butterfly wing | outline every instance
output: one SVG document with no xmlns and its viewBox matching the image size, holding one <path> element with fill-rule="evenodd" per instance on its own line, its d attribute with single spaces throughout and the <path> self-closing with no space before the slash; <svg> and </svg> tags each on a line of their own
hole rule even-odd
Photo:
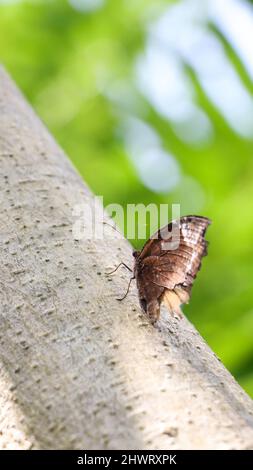
<svg viewBox="0 0 253 470">
<path fill-rule="evenodd" d="M 190 295 L 192 285 L 201 266 L 202 257 L 207 254 L 207 242 L 204 237 L 207 229 L 211 222 L 208 218 L 196 216 L 187 216 L 164 227 L 154 234 L 151 238 L 144 246 L 139 256 L 137 274 L 137 283 L 140 299 L 145 299 L 149 315 L 152 316 L 152 308 L 148 306 L 155 296 L 158 304 L 165 300 L 170 311 L 179 311 L 180 304 L 188 302 Z M 171 231 L 174 224 L 178 224 L 178 232 L 173 241 L 176 248 L 168 249 L 168 242 L 171 242 Z"/>
<path fill-rule="evenodd" d="M 166 225 L 153 234 L 149 240 L 145 244 L 139 255 L 140 259 L 153 255 L 158 255 L 164 251 L 164 242 L 162 245 L 160 241 L 167 242 L 171 242 L 171 235 L 173 227 L 177 225 L 179 226 L 180 243 L 183 250 L 183 246 L 186 252 L 190 252 L 185 245 L 185 242 L 193 242 L 197 243 L 203 237 L 203 243 L 206 243 L 204 239 L 205 234 L 208 227 L 211 223 L 211 220 L 205 217 L 191 215 L 182 217 L 178 220 L 172 221 L 170 224 Z"/>
</svg>

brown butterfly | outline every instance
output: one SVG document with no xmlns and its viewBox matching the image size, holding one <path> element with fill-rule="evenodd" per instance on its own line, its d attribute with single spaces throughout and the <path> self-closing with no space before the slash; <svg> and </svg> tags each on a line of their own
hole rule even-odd
<svg viewBox="0 0 253 470">
<path fill-rule="evenodd" d="M 201 266 L 201 261 L 203 256 L 207 255 L 207 242 L 204 237 L 207 229 L 211 222 L 207 217 L 191 216 L 181 217 L 179 221 L 174 221 L 157 231 L 145 244 L 141 251 L 134 251 L 133 254 L 135 260 L 133 272 L 133 276 L 130 280 L 127 291 L 123 298 L 117 300 L 123 300 L 128 293 L 130 285 L 132 279 L 136 279 L 140 303 L 143 310 L 149 317 L 153 324 L 159 319 L 160 313 L 160 307 L 163 302 L 172 315 L 176 314 L 181 317 L 181 312 L 180 305 L 188 303 L 190 298 L 192 285 Z M 173 228 L 177 223 L 178 231 L 177 239 L 173 241 L 175 248 L 172 245 L 167 249 L 169 241 L 171 244 L 171 233 Z M 130 269 L 125 263 L 119 263 Z"/>
</svg>

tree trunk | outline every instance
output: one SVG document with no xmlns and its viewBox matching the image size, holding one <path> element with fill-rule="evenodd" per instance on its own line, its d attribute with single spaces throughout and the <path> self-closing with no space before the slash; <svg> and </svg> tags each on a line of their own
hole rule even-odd
<svg viewBox="0 0 253 470">
<path fill-rule="evenodd" d="M 92 206 L 94 198 L 63 153 L 2 69 L 0 73 L 0 232 L 1 249 L 0 374 L 0 417 L 1 421 L 0 448 L 82 449 L 244 449 L 253 447 L 253 403 L 186 319 L 179 321 L 164 314 L 158 327 L 152 326 L 139 308 L 135 285 L 131 287 L 129 297 L 120 304 L 116 299 L 126 288 L 130 274 L 122 268 L 111 278 L 105 274 L 120 262 L 132 263 L 131 246 L 112 230 L 107 230 L 104 240 L 74 240 L 72 229 L 75 218 L 71 209 L 82 202 Z M 90 223 L 87 205 L 87 228 Z"/>
</svg>

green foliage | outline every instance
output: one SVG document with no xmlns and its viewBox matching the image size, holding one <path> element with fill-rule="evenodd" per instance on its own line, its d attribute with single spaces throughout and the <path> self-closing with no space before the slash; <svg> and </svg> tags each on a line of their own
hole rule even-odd
<svg viewBox="0 0 253 470">
<path fill-rule="evenodd" d="M 206 142 L 185 142 L 170 121 L 162 115 L 136 85 L 134 66 L 137 58 L 145 49 L 148 25 L 173 2 L 152 0 L 107 0 L 102 8 L 86 13 L 75 10 L 67 1 L 50 0 L 29 2 L 0 3 L 0 58 L 39 114 L 95 193 L 104 196 L 105 204 L 118 202 L 125 207 L 127 203 L 180 203 L 182 214 L 197 212 L 208 216 L 214 221 L 208 236 L 211 242 L 208 258 L 203 261 L 203 269 L 195 285 L 191 302 L 184 310 L 207 341 L 247 391 L 253 396 L 253 292 L 252 288 L 253 266 L 253 219 L 252 215 L 253 183 L 252 138 L 245 138 L 232 129 L 218 108 L 207 95 L 196 71 L 186 60 L 180 59 L 186 77 L 194 91 L 194 102 L 206 113 L 212 126 L 212 133 Z M 124 138 L 123 126 L 129 116 L 135 116 L 149 124 L 160 138 L 163 147 L 177 159 L 182 176 L 180 182 L 173 190 L 165 192 L 154 192 L 142 182 L 131 159 Z M 227 58 L 245 90 L 252 96 L 253 86 L 250 76 L 233 46 L 216 26 L 209 24 L 209 28 L 224 49 Z M 134 246 L 139 247 L 144 241 L 133 240 Z"/>
</svg>

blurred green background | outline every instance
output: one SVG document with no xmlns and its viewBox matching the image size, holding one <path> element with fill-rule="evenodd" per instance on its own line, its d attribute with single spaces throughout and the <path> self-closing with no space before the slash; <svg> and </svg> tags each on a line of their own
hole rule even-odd
<svg viewBox="0 0 253 470">
<path fill-rule="evenodd" d="M 221 359 L 245 389 L 253 396 L 253 219 L 252 215 L 253 191 L 253 4 L 242 0 L 74 0 L 16 1 L 0 0 L 0 59 L 95 193 L 104 196 L 104 204 L 119 202 L 125 207 L 127 203 L 181 203 L 181 214 L 194 213 L 210 216 L 213 222 L 207 237 L 211 241 L 208 258 L 204 260 L 202 272 L 195 284 L 190 305 L 185 308 L 185 312 Z M 131 240 L 136 247 L 143 245 L 143 240 Z"/>
</svg>

